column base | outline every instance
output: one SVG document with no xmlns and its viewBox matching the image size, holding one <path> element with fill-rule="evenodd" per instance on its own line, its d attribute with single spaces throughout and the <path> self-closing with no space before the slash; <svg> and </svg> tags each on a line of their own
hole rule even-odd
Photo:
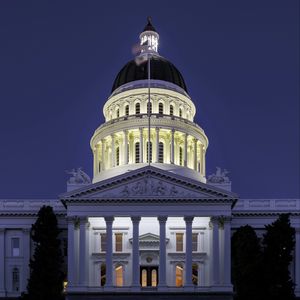
<svg viewBox="0 0 300 300">
<path fill-rule="evenodd" d="M 184 291 L 194 291 L 195 287 L 193 284 L 188 284 L 183 287 Z"/>
<path fill-rule="evenodd" d="M 141 290 L 141 286 L 139 285 L 132 285 L 130 290 L 133 292 L 139 292 Z"/>
<path fill-rule="evenodd" d="M 163 285 L 158 285 L 158 291 L 161 292 L 165 292 L 169 290 L 168 286 L 165 284 L 161 284 Z"/>
<path fill-rule="evenodd" d="M 2 298 L 6 297 L 6 291 L 4 290 L 0 290 L 0 297 L 4 297 Z"/>
<path fill-rule="evenodd" d="M 103 289 L 105 292 L 110 292 L 114 291 L 114 286 L 112 285 L 108 285 L 110 286 L 104 286 Z"/>
</svg>

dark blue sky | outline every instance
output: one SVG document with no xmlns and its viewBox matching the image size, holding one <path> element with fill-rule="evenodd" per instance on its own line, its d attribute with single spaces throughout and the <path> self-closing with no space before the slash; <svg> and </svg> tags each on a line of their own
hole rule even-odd
<svg viewBox="0 0 300 300">
<path fill-rule="evenodd" d="M 109 95 L 114 78 L 123 65 L 131 58 L 131 46 L 136 43 L 148 15 L 152 16 L 154 25 L 160 34 L 160 54 L 174 63 L 184 76 L 189 92 L 197 108 L 196 120 L 205 130 L 210 142 L 207 157 L 208 175 L 218 166 L 229 169 L 234 191 L 242 197 L 264 198 L 299 197 L 299 2 L 295 0 L 207 1 L 17 1 L 2 0 L 0 4 L 0 137 L 0 198 L 54 197 L 65 191 L 67 176 L 64 171 L 81 165 L 91 176 L 92 170 L 92 157 L 89 140 L 97 126 L 103 122 L 102 107 Z"/>
</svg>

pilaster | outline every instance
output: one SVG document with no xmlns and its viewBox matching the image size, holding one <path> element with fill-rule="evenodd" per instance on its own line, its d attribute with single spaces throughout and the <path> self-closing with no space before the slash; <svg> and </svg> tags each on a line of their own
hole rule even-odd
<svg viewBox="0 0 300 300">
<path fill-rule="evenodd" d="M 192 216 L 185 216 L 184 219 L 186 226 L 186 240 L 185 259 L 185 277 L 184 288 L 185 290 L 189 290 L 193 288 L 192 277 L 192 261 L 193 257 L 192 252 L 192 225 L 194 217 Z"/>
</svg>

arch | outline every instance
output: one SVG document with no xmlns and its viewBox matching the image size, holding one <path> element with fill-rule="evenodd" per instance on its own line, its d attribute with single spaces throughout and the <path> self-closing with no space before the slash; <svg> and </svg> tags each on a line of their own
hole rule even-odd
<svg viewBox="0 0 300 300">
<path fill-rule="evenodd" d="M 140 144 L 141 143 L 137 142 L 135 144 L 135 163 L 139 163 L 140 161 Z"/>
<path fill-rule="evenodd" d="M 151 285 L 152 287 L 156 287 L 157 285 L 157 271 L 156 269 L 152 269 L 151 274 Z"/>
<path fill-rule="evenodd" d="M 105 285 L 106 281 L 106 264 L 104 263 L 102 263 L 100 267 L 100 285 L 103 286 Z"/>
<path fill-rule="evenodd" d="M 170 106 L 170 115 L 173 116 L 174 114 L 174 106 L 172 103 Z"/>
<path fill-rule="evenodd" d="M 123 286 L 124 282 L 123 271 L 123 266 L 119 264 L 117 266 L 116 264 L 115 271 L 115 276 L 116 286 L 120 287 Z"/>
<path fill-rule="evenodd" d="M 129 104 L 125 104 L 124 108 L 125 116 L 129 116 Z"/>
<path fill-rule="evenodd" d="M 20 287 L 20 272 L 18 268 L 16 267 L 15 266 L 12 270 L 12 290 L 15 291 L 19 291 Z"/>
<path fill-rule="evenodd" d="M 192 266 L 192 282 L 196 287 L 198 284 L 198 273 L 199 275 L 198 265 L 197 263 L 193 263 Z"/>
<path fill-rule="evenodd" d="M 149 149 L 148 151 L 149 147 L 149 142 L 147 142 L 146 144 L 146 148 L 147 154 L 146 152 L 147 159 L 148 164 L 149 162 L 149 156 L 148 158 L 149 154 Z M 150 142 L 150 164 L 152 161 L 152 142 Z"/>
<path fill-rule="evenodd" d="M 175 281 L 176 287 L 182 287 L 183 285 L 183 268 L 182 264 L 178 264 L 174 267 L 176 268 L 175 273 Z"/>
<path fill-rule="evenodd" d="M 159 146 L 158 153 L 158 162 L 160 163 L 164 163 L 164 144 L 163 142 L 159 142 L 158 148 Z"/>
<path fill-rule="evenodd" d="M 141 108 L 140 102 L 137 102 L 135 105 L 135 114 L 140 114 L 140 106 Z"/>
<path fill-rule="evenodd" d="M 162 115 L 164 112 L 164 106 L 162 102 L 160 102 L 158 108 L 158 113 Z"/>
</svg>

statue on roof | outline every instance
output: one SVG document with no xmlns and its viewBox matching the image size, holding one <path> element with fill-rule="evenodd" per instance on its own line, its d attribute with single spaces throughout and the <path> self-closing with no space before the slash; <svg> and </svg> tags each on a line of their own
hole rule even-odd
<svg viewBox="0 0 300 300">
<path fill-rule="evenodd" d="M 66 171 L 66 173 L 72 175 L 69 179 L 68 182 L 68 184 L 89 184 L 91 183 L 91 179 L 90 179 L 89 175 L 88 175 L 83 171 L 81 167 L 80 166 L 77 170 L 73 168 L 72 170 L 68 171 Z"/>
<path fill-rule="evenodd" d="M 230 183 L 229 177 L 226 175 L 230 173 L 225 169 L 222 171 L 223 170 L 219 167 L 217 167 L 216 170 L 216 172 L 208 176 L 208 183 Z"/>
</svg>

